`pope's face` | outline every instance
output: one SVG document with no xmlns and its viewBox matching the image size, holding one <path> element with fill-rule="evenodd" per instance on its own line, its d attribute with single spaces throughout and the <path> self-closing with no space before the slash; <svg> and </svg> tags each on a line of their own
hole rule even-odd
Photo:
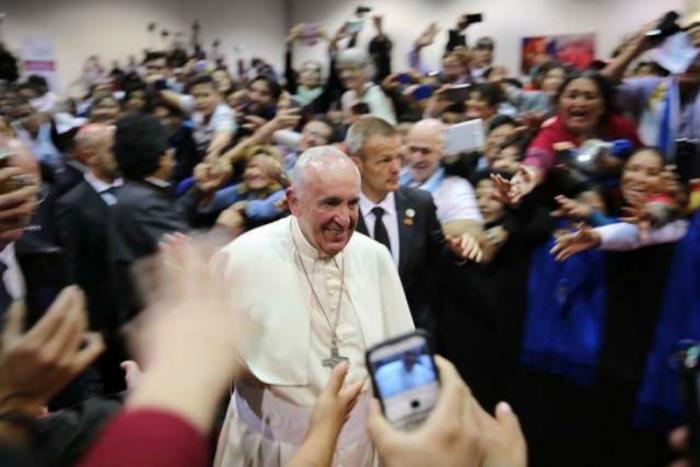
<svg viewBox="0 0 700 467">
<path fill-rule="evenodd" d="M 354 231 L 357 222 L 360 185 L 359 173 L 349 170 L 342 170 L 335 173 L 327 173 L 321 174 L 317 172 L 310 174 L 305 183 L 305 187 L 300 191 L 293 187 L 288 190 L 288 199 L 291 211 L 298 219 L 301 230 L 309 242 L 325 257 L 332 257 L 341 251 L 348 243 Z"/>
</svg>

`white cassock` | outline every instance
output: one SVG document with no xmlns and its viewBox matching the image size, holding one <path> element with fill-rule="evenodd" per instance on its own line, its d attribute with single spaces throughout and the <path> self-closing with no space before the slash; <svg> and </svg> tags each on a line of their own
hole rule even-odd
<svg viewBox="0 0 700 467">
<path fill-rule="evenodd" d="M 332 330 L 323 312 L 329 313 L 331 323 L 339 311 L 337 330 L 339 353 L 350 360 L 346 384 L 368 376 L 365 366 L 365 351 L 371 346 L 388 338 L 413 330 L 414 326 L 398 275 L 389 252 L 385 247 L 364 235 L 354 234 L 342 252 L 330 259 L 322 259 L 301 232 L 296 218 L 291 216 L 242 235 L 222 250 L 214 261 L 217 272 L 225 275 L 235 298 L 235 310 L 247 323 L 240 351 L 250 370 L 267 387 L 261 388 L 239 383 L 231 398 L 214 465 L 228 467 L 285 466 L 302 443 L 313 405 L 329 378 L 331 369 L 321 363 L 330 356 Z M 365 428 L 369 391 L 365 389 L 339 437 L 334 459 L 334 466 L 370 466 L 378 463 Z M 299 260 L 302 260 L 323 309 L 318 305 Z M 344 264 L 344 292 L 338 308 Z"/>
</svg>

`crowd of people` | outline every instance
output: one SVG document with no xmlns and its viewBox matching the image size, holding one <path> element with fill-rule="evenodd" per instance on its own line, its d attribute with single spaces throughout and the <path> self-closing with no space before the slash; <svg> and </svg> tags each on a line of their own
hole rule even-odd
<svg viewBox="0 0 700 467">
<path fill-rule="evenodd" d="M 407 68 L 396 69 L 391 59 L 393 45 L 378 14 L 363 33 L 347 23 L 333 35 L 315 24 L 292 27 L 284 46 L 285 70 L 277 70 L 261 57 L 232 69 L 221 56 L 176 41 L 168 50 L 146 50 L 142 58 L 108 70 L 91 56 L 83 69 L 86 92 L 80 99 L 61 97 L 39 76 L 21 77 L 15 67 L 0 68 L 0 314 L 5 320 L 0 343 L 0 457 L 3 465 L 325 466 L 336 465 L 442 466 L 669 465 L 686 443 L 690 394 L 681 390 L 678 352 L 700 342 L 700 18 L 687 17 L 674 29 L 695 51 L 681 72 L 640 58 L 663 43 L 670 18 L 654 19 L 607 56 L 582 71 L 543 55 L 526 81 L 498 64 L 497 38 L 466 39 L 473 15 L 463 15 L 449 31 L 439 70 L 428 69 L 420 52 L 435 45 L 441 29 L 432 23 L 407 50 Z M 420 428 L 404 433 L 388 423 L 370 392 L 364 354 L 371 346 L 416 328 L 428 330 L 442 382 L 437 405 Z M 450 151 L 447 135 L 461 123 L 479 121 L 484 129 L 483 144 L 465 151 Z M 293 59 L 298 49 L 318 40 L 327 43 L 327 64 Z M 375 30 L 367 50 L 357 46 L 358 35 Z"/>
</svg>

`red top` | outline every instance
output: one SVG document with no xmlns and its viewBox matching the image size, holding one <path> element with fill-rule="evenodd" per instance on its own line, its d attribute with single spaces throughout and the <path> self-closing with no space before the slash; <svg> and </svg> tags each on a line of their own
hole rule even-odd
<svg viewBox="0 0 700 467">
<path fill-rule="evenodd" d="M 555 143 L 567 142 L 579 147 L 583 142 L 571 134 L 563 125 L 560 118 L 556 116 L 544 122 L 539 132 L 528 148 L 524 161 L 525 165 L 538 167 L 546 173 L 556 164 L 556 154 L 554 148 Z M 597 137 L 604 141 L 629 140 L 635 148 L 643 146 L 633 123 L 618 114 L 612 114 Z"/>
<path fill-rule="evenodd" d="M 180 467 L 205 467 L 209 464 L 208 445 L 205 436 L 180 416 L 155 409 L 138 409 L 136 410 L 122 410 L 107 426 L 92 448 L 80 463 L 79 467 L 148 467 L 157 466 Z"/>
</svg>

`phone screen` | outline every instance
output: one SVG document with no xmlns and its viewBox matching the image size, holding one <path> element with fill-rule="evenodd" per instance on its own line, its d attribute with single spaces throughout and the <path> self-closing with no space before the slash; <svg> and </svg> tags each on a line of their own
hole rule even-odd
<svg viewBox="0 0 700 467">
<path fill-rule="evenodd" d="M 373 348 L 368 355 L 368 361 L 376 392 L 380 399 L 386 418 L 397 428 L 408 430 L 420 424 L 425 420 L 436 403 L 439 389 L 439 378 L 425 336 L 419 333 L 414 333 Z"/>
</svg>

